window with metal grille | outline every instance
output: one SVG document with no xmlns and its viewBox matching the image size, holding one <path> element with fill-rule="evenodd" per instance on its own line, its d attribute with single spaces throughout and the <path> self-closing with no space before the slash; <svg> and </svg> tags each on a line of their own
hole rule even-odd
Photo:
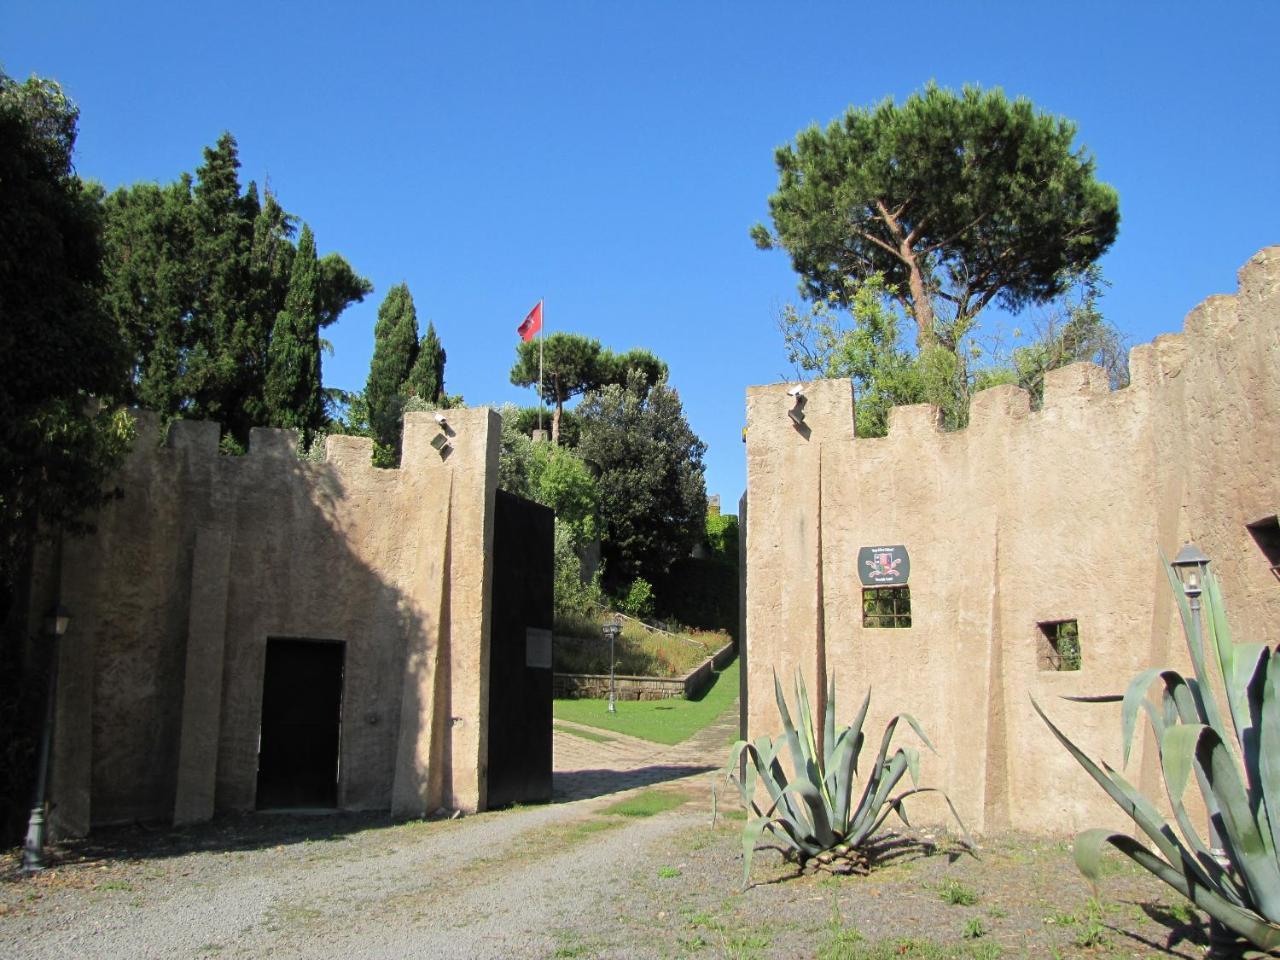
<svg viewBox="0 0 1280 960">
<path fill-rule="evenodd" d="M 863 626 L 873 628 L 911 628 L 911 607 L 910 588 L 906 586 L 890 586 L 888 587 L 864 588 L 862 596 L 863 610 Z"/>
<path fill-rule="evenodd" d="M 1078 626 L 1077 620 L 1066 620 L 1042 622 L 1038 624 L 1040 640 L 1039 647 L 1039 663 L 1041 671 L 1080 671 L 1082 658 Z"/>
</svg>

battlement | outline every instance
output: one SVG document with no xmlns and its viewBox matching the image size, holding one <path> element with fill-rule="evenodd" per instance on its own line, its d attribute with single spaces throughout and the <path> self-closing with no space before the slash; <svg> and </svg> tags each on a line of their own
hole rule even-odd
<svg viewBox="0 0 1280 960">
<path fill-rule="evenodd" d="M 889 711 L 910 711 L 936 739 L 938 754 L 923 758 L 926 779 L 944 783 L 964 822 L 977 828 L 1072 829 L 1104 822 L 1111 812 L 1088 794 L 1066 796 L 1060 786 L 1079 773 L 1029 706 L 1053 701 L 1086 753 L 1116 762 L 1118 709 L 1060 699 L 1117 693 L 1116 684 L 1154 663 L 1177 663 L 1179 619 L 1156 559 L 1192 541 L 1214 559 L 1237 636 L 1272 645 L 1280 638 L 1280 601 L 1269 559 L 1249 531 L 1280 508 L 1280 246 L 1258 252 L 1241 270 L 1236 294 L 1208 297 L 1187 315 L 1180 331 L 1130 350 L 1130 385 L 1113 391 L 1100 367 L 1082 362 L 1047 373 L 1041 409 L 1016 385 L 995 386 L 972 397 L 967 429 L 943 432 L 937 407 L 925 404 L 892 408 L 886 438 L 855 438 L 849 380 L 768 385 L 747 390 L 747 495 L 745 499 L 745 712 L 748 738 L 776 729 L 772 679 L 800 669 L 814 690 L 833 677 L 840 689 L 876 690 L 868 722 L 887 723 Z M 865 578 L 863 553 L 876 545 L 891 545 L 909 560 L 908 575 L 891 584 Z M 1064 622 L 1074 629 L 1081 657 L 1073 667 L 1046 653 Z M 1153 769 L 1136 755 L 1130 769 Z M 866 612 L 892 608 L 892 618 Z"/>
<path fill-rule="evenodd" d="M 333 434 L 326 437 L 321 461 L 344 475 L 372 474 L 389 475 L 431 468 L 456 457 L 463 461 L 477 455 L 483 460 L 491 438 L 500 432 L 500 416 L 488 407 L 440 411 L 444 423 L 438 421 L 434 412 L 409 412 L 404 417 L 401 465 L 397 468 L 382 468 L 373 466 L 374 442 L 368 438 Z M 251 428 L 248 449 L 243 456 L 224 456 L 219 449 L 221 426 L 213 421 L 173 420 L 163 435 L 159 416 L 153 411 L 134 408 L 135 438 L 129 463 L 136 466 L 148 459 L 181 456 L 189 463 L 244 465 L 260 469 L 262 464 L 295 465 L 302 462 L 299 431 L 292 429 L 259 427 Z"/>
<path fill-rule="evenodd" d="M 1237 294 L 1209 296 L 1186 315 L 1181 333 L 1164 334 L 1129 351 L 1130 385 L 1112 391 L 1105 371 L 1091 363 L 1076 363 L 1046 372 L 1041 408 L 1032 412 L 1028 392 L 1013 385 L 1002 385 L 978 392 L 971 399 L 969 428 L 951 432 L 943 432 L 939 408 L 925 404 L 896 407 L 890 410 L 887 440 L 894 444 L 914 444 L 927 437 L 954 444 L 966 434 L 1029 428 L 1053 428 L 1088 417 L 1098 427 L 1103 417 L 1119 422 L 1128 416 L 1146 416 L 1152 407 L 1178 402 L 1189 375 L 1206 387 L 1225 370 L 1250 365 L 1273 348 L 1280 326 L 1280 245 L 1259 251 L 1239 270 Z M 803 442 L 853 439 L 853 399 L 848 380 L 804 382 L 803 418 L 799 424 L 786 416 L 795 402 L 792 382 L 748 388 L 748 445 L 795 442 L 803 433 Z"/>
</svg>

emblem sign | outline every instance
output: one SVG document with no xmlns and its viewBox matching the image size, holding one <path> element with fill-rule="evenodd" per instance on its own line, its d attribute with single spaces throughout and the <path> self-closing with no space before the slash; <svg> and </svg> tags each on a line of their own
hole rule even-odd
<svg viewBox="0 0 1280 960">
<path fill-rule="evenodd" d="M 908 581 L 910 569 L 910 560 L 905 546 L 901 545 L 861 547 L 858 554 L 858 569 L 862 586 L 880 586 L 905 585 Z"/>
</svg>

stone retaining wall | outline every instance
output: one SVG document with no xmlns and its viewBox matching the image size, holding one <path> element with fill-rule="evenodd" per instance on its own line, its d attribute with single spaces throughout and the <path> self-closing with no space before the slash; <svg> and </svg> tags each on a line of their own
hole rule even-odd
<svg viewBox="0 0 1280 960">
<path fill-rule="evenodd" d="M 683 677 L 668 678 L 639 676 L 618 676 L 614 677 L 617 700 L 645 701 L 679 698 L 691 699 L 699 694 L 709 683 L 715 671 L 722 669 L 733 657 L 736 645 L 731 641 Z M 554 678 L 554 697 L 572 699 L 608 699 L 610 686 L 610 676 L 606 675 L 555 673 Z"/>
</svg>

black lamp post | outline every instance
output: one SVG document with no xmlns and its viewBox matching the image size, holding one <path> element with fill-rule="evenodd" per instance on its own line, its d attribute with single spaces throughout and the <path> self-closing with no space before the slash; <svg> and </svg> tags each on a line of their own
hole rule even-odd
<svg viewBox="0 0 1280 960">
<path fill-rule="evenodd" d="M 616 640 L 621 630 L 621 625 L 615 617 L 604 622 L 602 626 L 603 633 L 610 643 L 610 689 L 608 703 L 608 712 L 616 713 L 615 662 L 614 652 Z"/>
<path fill-rule="evenodd" d="M 58 663 L 58 639 L 66 633 L 71 619 L 66 609 L 59 603 L 44 617 L 42 634 L 49 638 L 49 662 L 46 710 L 39 749 L 37 775 L 23 856 L 23 872 L 29 874 L 44 870 L 47 866 L 44 854 L 46 830 L 46 800 L 49 763 L 55 715 Z"/>
<path fill-rule="evenodd" d="M 1185 544 L 1171 563 L 1182 584 L 1185 595 L 1188 599 L 1191 615 L 1188 627 L 1195 651 L 1203 651 L 1201 616 L 1201 599 L 1205 574 L 1211 559 L 1194 544 Z M 1209 956 L 1234 956 L 1238 938 L 1219 921 L 1209 918 Z M 1215 822 L 1211 818 L 1208 825 L 1211 849 L 1210 853 L 1224 869 L 1229 869 L 1231 865 Z"/>
</svg>

